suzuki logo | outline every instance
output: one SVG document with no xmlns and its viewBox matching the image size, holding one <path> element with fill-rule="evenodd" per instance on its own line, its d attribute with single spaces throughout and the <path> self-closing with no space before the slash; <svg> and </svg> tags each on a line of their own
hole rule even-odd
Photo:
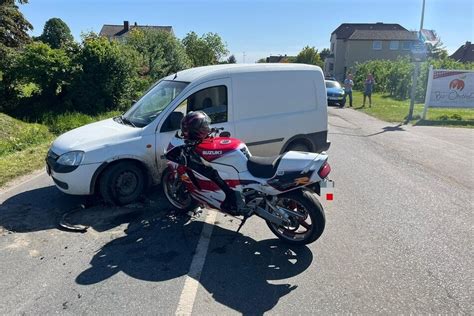
<svg viewBox="0 0 474 316">
<path fill-rule="evenodd" d="M 203 154 L 206 155 L 222 155 L 223 152 L 221 151 L 203 151 Z"/>
</svg>

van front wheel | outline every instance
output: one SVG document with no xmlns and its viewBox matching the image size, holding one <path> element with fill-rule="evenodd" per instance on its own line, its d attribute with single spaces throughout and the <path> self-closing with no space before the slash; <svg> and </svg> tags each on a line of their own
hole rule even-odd
<svg viewBox="0 0 474 316">
<path fill-rule="evenodd" d="M 120 162 L 111 166 L 105 170 L 100 180 L 100 192 L 105 202 L 110 204 L 119 205 L 123 205 L 131 203 L 138 199 L 145 189 L 145 178 L 142 170 L 136 164 L 129 162 Z"/>
</svg>

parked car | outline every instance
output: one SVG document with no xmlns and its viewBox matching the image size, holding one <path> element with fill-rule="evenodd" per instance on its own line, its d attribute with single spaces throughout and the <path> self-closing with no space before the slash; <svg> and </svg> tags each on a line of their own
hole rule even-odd
<svg viewBox="0 0 474 316">
<path fill-rule="evenodd" d="M 54 141 L 47 155 L 47 170 L 58 188 L 65 193 L 79 195 L 101 194 L 106 201 L 118 204 L 130 203 L 139 197 L 149 183 L 159 183 L 166 163 L 163 157 L 166 147 L 180 126 L 180 121 L 187 112 L 197 110 L 205 111 L 211 118 L 213 126 L 220 127 L 246 142 L 253 155 L 274 155 L 291 150 L 319 152 L 327 149 L 331 143 L 327 141 L 327 105 L 323 74 L 320 67 L 300 64 L 256 64 L 252 65 L 222 65 L 202 67 L 185 70 L 161 79 L 137 102 L 123 115 L 83 126 L 65 133 Z"/>
<path fill-rule="evenodd" d="M 339 82 L 334 80 L 325 80 L 325 83 L 327 91 L 327 99 L 328 105 L 337 105 L 343 108 L 345 104 L 344 91 Z"/>
</svg>

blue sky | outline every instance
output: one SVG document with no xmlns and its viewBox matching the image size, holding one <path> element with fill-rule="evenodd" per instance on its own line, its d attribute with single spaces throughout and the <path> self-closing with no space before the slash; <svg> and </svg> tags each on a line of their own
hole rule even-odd
<svg viewBox="0 0 474 316">
<path fill-rule="evenodd" d="M 34 27 L 33 35 L 40 35 L 45 22 L 52 17 L 59 17 L 69 25 L 75 38 L 79 40 L 81 32 L 88 31 L 99 32 L 103 24 L 122 24 L 124 20 L 145 25 L 171 25 L 179 38 L 184 37 L 187 32 L 194 31 L 200 34 L 207 32 L 218 32 L 227 43 L 230 52 L 234 54 L 239 62 L 243 61 L 245 51 L 245 62 L 252 62 L 271 54 L 294 55 L 306 45 L 314 46 L 320 49 L 328 47 L 331 32 L 342 23 L 372 23 L 377 22 L 398 23 L 408 29 L 415 30 L 419 28 L 420 22 L 422 0 L 364 0 L 358 1 L 344 0 L 285 0 L 240 0 L 196 0 L 192 1 L 122 0 L 30 0 L 30 4 L 22 5 L 20 9 Z M 474 2 L 470 0 L 426 0 L 424 27 L 436 30 L 450 53 L 454 52 L 463 43 L 474 40 Z"/>
</svg>

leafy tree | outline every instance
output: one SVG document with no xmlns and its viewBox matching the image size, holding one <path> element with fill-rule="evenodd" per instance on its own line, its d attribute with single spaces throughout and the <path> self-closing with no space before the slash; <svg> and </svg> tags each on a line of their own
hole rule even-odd
<svg viewBox="0 0 474 316">
<path fill-rule="evenodd" d="M 229 56 L 227 60 L 227 63 L 232 64 L 238 63 L 237 62 L 235 57 L 233 54 Z"/>
<path fill-rule="evenodd" d="M 324 62 L 327 57 L 331 54 L 330 50 L 328 48 L 324 48 L 319 54 L 321 61 L 323 61 Z"/>
<path fill-rule="evenodd" d="M 227 45 L 217 33 L 206 33 L 200 37 L 194 32 L 189 32 L 182 41 L 185 47 L 186 52 L 192 62 L 193 66 L 201 66 L 217 64 L 222 57 L 228 54 Z"/>
<path fill-rule="evenodd" d="M 133 63 L 129 58 L 129 51 L 125 50 L 123 45 L 116 41 L 110 41 L 103 37 L 99 37 L 93 34 L 89 34 L 83 41 L 83 47 L 77 58 L 77 62 L 81 65 L 81 69 L 73 82 L 71 97 L 73 106 L 76 110 L 88 113 L 97 113 L 113 109 L 120 107 L 124 108 L 129 106 L 133 95 L 133 82 L 136 77 L 136 70 Z"/>
<path fill-rule="evenodd" d="M 45 24 L 42 35 L 38 38 L 43 42 L 49 44 L 53 48 L 57 49 L 63 47 L 69 43 L 73 42 L 73 37 L 69 28 L 66 23 L 59 18 L 50 18 Z"/>
<path fill-rule="evenodd" d="M 41 92 L 42 99 L 50 104 L 54 104 L 57 100 L 57 96 L 64 92 L 63 88 L 71 83 L 71 75 L 73 71 L 73 64 L 71 60 L 64 50 L 58 49 L 53 49 L 45 43 L 39 42 L 34 42 L 27 45 L 17 58 L 16 64 L 13 68 L 15 74 L 16 82 L 25 84 L 32 83 L 38 86 Z"/>
<path fill-rule="evenodd" d="M 28 22 L 20 11 L 14 0 L 0 0 L 0 50 L 5 51 L 7 47 L 15 48 L 27 43 L 31 40 L 27 32 L 33 29 L 33 26 Z M 17 2 L 24 5 L 29 0 L 21 0 Z"/>
<path fill-rule="evenodd" d="M 318 50 L 313 47 L 305 46 L 299 53 L 296 58 L 296 63 L 301 63 L 315 65 L 322 67 L 323 66 L 323 62 L 322 62 L 318 53 Z"/>
<path fill-rule="evenodd" d="M 261 59 L 257 60 L 257 63 L 266 63 L 266 61 L 267 63 L 266 58 L 259 58 Z"/>
<path fill-rule="evenodd" d="M 433 45 L 431 44 L 426 44 L 427 50 L 427 57 L 429 58 L 440 59 L 444 59 L 448 57 L 448 53 L 444 44 L 440 41 Z"/>
<path fill-rule="evenodd" d="M 173 35 L 169 32 L 161 30 L 144 29 L 146 30 L 133 29 L 127 39 L 126 44 L 138 52 L 142 60 L 142 67 L 141 74 L 150 76 L 155 79 L 165 76 L 190 67 L 191 63 L 181 42 Z"/>
</svg>

